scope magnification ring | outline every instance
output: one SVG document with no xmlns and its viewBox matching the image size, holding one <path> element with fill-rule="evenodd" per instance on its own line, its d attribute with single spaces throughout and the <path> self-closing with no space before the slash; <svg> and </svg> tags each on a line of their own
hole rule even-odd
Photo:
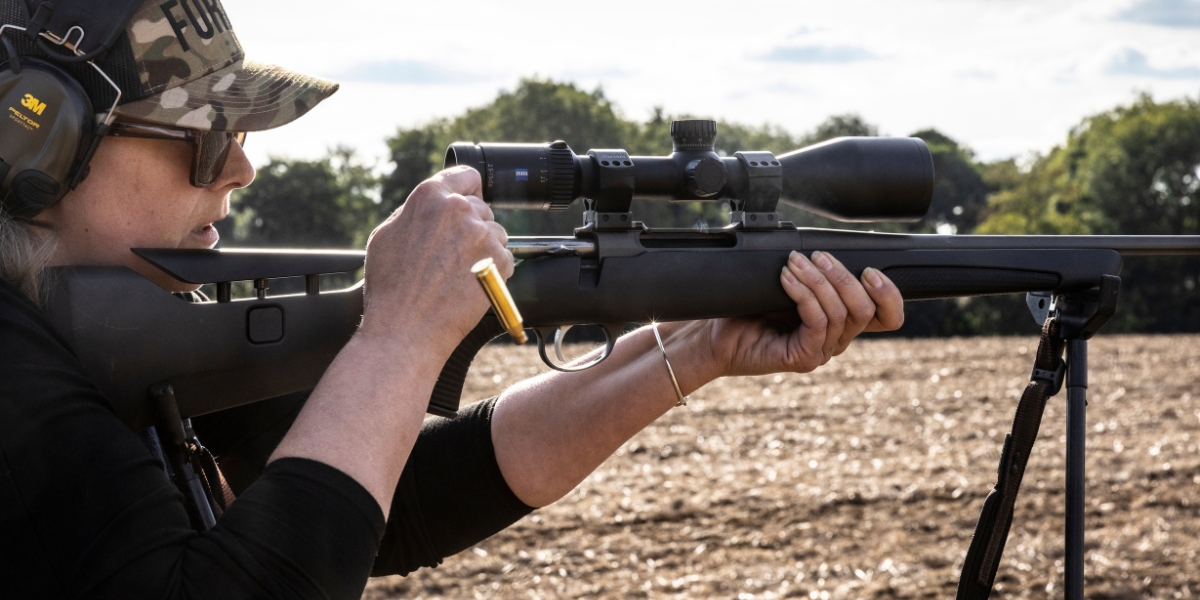
<svg viewBox="0 0 1200 600">
<path fill-rule="evenodd" d="M 565 142 L 557 141 L 549 145 L 549 166 L 550 192 L 546 209 L 552 211 L 561 211 L 567 209 L 574 200 L 574 181 L 575 177 L 574 158 L 574 153 Z"/>
</svg>

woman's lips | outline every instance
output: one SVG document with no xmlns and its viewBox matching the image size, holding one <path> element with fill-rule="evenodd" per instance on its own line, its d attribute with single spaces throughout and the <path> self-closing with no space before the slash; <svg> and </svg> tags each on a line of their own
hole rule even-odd
<svg viewBox="0 0 1200 600">
<path fill-rule="evenodd" d="M 195 238 L 203 243 L 205 247 L 211 248 L 219 241 L 220 237 L 219 233 L 212 224 L 207 224 L 193 229 L 191 233 Z"/>
</svg>

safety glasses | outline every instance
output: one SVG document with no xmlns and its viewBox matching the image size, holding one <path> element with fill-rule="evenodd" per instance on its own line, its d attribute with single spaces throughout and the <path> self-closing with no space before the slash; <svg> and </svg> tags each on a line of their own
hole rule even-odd
<svg viewBox="0 0 1200 600">
<path fill-rule="evenodd" d="M 207 187 L 218 179 L 226 163 L 232 143 L 236 140 L 239 145 L 245 147 L 246 132 L 220 132 L 155 125 L 147 125 L 116 121 L 111 126 L 108 135 L 124 137 L 186 141 L 193 146 L 193 155 L 190 176 L 191 185 L 201 189 Z"/>
</svg>

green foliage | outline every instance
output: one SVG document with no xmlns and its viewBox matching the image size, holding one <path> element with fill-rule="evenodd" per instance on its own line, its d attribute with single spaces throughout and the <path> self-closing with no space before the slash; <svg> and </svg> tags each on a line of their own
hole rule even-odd
<svg viewBox="0 0 1200 600">
<path fill-rule="evenodd" d="M 1046 157 L 1037 160 L 1028 173 L 1018 178 L 1013 186 L 998 193 L 991 198 L 988 218 L 976 229 L 979 234 L 1068 235 L 1090 233 L 1090 228 L 1073 209 L 1081 194 L 1078 182 L 1069 176 L 1064 153 L 1057 150 Z"/>
<path fill-rule="evenodd" d="M 445 121 L 438 121 L 416 129 L 401 130 L 393 137 L 387 139 L 393 170 L 382 178 L 381 189 L 382 208 L 385 214 L 389 214 L 399 207 L 418 184 L 432 174 L 435 158 L 445 151 L 446 145 L 442 143 L 445 136 Z"/>
<path fill-rule="evenodd" d="M 1064 151 L 1067 171 L 1082 191 L 1077 210 L 1097 233 L 1117 233 L 1132 229 L 1141 234 L 1173 234 L 1196 233 L 1200 221 L 1200 102 L 1187 99 L 1156 104 L 1149 96 L 1142 96 L 1135 103 L 1090 118 L 1072 134 Z"/>
<path fill-rule="evenodd" d="M 839 137 L 860 136 L 874 137 L 879 135 L 878 127 L 865 122 L 859 115 L 853 114 L 833 115 L 822 123 L 812 132 L 803 137 L 800 146 L 807 146 Z"/>
<path fill-rule="evenodd" d="M 972 151 L 936 130 L 929 129 L 916 132 L 911 136 L 923 139 L 929 147 L 934 160 L 935 181 L 934 194 L 930 209 L 924 221 L 924 229 L 935 229 L 939 226 L 949 226 L 950 231 L 958 233 L 970 233 L 978 223 L 980 214 L 986 206 L 988 197 L 995 189 L 985 181 L 983 175 L 984 167 L 977 162 Z"/>
<path fill-rule="evenodd" d="M 246 247 L 364 248 L 368 234 L 382 216 L 377 196 L 378 179 L 373 175 L 370 168 L 360 163 L 350 149 L 338 148 L 319 161 L 306 161 L 273 159 L 260 169 L 253 185 L 234 194 L 231 204 L 231 218 L 222 225 L 222 237 L 236 245 Z"/>
<path fill-rule="evenodd" d="M 989 216 L 979 229 L 979 233 L 1184 235 L 1200 233 L 1200 101 L 1185 99 L 1158 103 L 1145 94 L 1130 104 L 1087 118 L 1071 132 L 1065 144 L 1038 158 L 1016 184 L 992 197 Z M 1200 264 L 1194 259 L 1128 259 L 1124 270 L 1120 311 L 1105 330 L 1159 332 L 1200 330 L 1200 303 L 1195 300 L 1195 287 L 1200 275 Z"/>
</svg>

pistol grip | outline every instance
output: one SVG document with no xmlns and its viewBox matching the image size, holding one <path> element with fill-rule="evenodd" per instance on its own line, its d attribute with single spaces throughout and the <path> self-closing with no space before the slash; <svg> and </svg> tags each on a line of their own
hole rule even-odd
<svg viewBox="0 0 1200 600">
<path fill-rule="evenodd" d="M 455 418 L 459 407 L 465 379 L 471 364 L 482 347 L 506 331 L 495 314 L 489 310 L 477 325 L 457 347 L 445 364 L 435 384 L 427 410 L 431 414 L 447 418 Z"/>
</svg>

